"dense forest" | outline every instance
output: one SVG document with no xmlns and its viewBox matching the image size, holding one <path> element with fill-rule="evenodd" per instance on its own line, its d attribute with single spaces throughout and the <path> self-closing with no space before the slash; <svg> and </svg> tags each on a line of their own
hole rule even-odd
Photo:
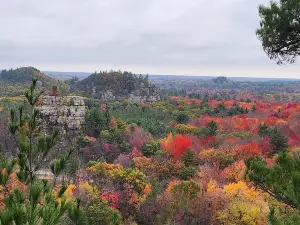
<svg viewBox="0 0 300 225">
<path fill-rule="evenodd" d="M 300 102 L 298 97 L 298 81 L 291 82 L 253 83 L 253 86 L 260 87 L 257 91 L 227 91 L 229 82 L 223 78 L 207 81 L 207 83 L 217 83 L 218 87 L 206 92 L 181 92 L 174 95 L 167 89 L 161 91 L 165 94 L 163 100 L 152 102 L 132 102 L 127 99 L 109 101 L 90 97 L 75 90 L 80 81 L 73 79 L 64 82 L 69 88 L 68 95 L 81 94 L 85 104 L 85 124 L 79 132 L 75 133 L 52 129 L 54 133 L 45 133 L 41 128 L 41 122 L 36 108 L 42 93 L 56 97 L 66 95 L 55 88 L 45 93 L 45 87 L 40 87 L 38 76 L 25 93 L 19 96 L 1 95 L 0 104 L 1 131 L 0 190 L 1 224 L 28 224 L 174 224 L 296 224 L 299 219 L 298 184 L 300 134 Z M 283 88 L 289 88 L 289 92 L 269 92 L 265 85 L 277 85 Z M 110 80 L 110 89 L 123 85 L 116 80 Z M 133 77 L 136 82 L 148 82 L 145 77 Z M 18 83 L 9 85 L 17 88 Z M 130 91 L 125 89 L 124 94 Z"/>
<path fill-rule="evenodd" d="M 114 71 L 95 73 L 80 81 L 75 77 L 62 82 L 49 77 L 32 67 L 4 70 L 0 74 L 0 225 L 198 225 L 300 225 L 300 80 L 239 81 L 221 77 L 213 79 L 157 77 L 151 80 L 148 76 L 136 75 L 129 72 Z M 300 54 L 299 23 L 300 1 L 280 0 L 258 8 L 261 21 L 257 34 L 267 55 L 278 63 L 293 63 Z M 57 122 L 66 116 L 66 122 L 74 122 L 76 116 L 84 118 L 84 123 L 76 130 Z M 46 127 L 41 108 L 45 105 L 45 98 L 50 109 L 47 113 L 54 125 Z M 139 102 L 131 95 L 142 96 L 157 95 L 158 86 L 161 98 L 145 98 Z"/>
<path fill-rule="evenodd" d="M 193 98 L 187 96 L 165 96 L 165 100 L 154 102 L 106 101 L 84 97 L 86 107 L 85 126 L 77 135 L 55 131 L 51 134 L 41 133 L 38 112 L 30 109 L 34 109 L 42 90 L 37 87 L 37 81 L 33 80 L 32 85 L 22 98 L 4 97 L 10 104 L 1 106 L 2 126 L 1 144 L 3 151 L 0 163 L 2 172 L 0 176 L 1 188 L 0 200 L 2 212 L 0 216 L 1 224 L 7 224 L 20 219 L 24 221 L 57 221 L 53 224 L 256 224 L 297 224 L 299 217 L 298 210 L 298 175 L 300 136 L 300 103 L 296 101 L 287 103 L 276 100 L 275 94 L 267 98 L 259 97 L 258 93 L 243 96 L 233 93 L 222 96 L 215 93 L 200 95 Z M 53 175 L 45 181 L 41 180 L 40 172 L 48 168 Z"/>
</svg>

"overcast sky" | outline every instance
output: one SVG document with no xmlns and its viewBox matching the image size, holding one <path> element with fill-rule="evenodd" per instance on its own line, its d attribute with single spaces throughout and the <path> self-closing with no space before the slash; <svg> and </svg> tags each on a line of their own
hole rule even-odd
<svg viewBox="0 0 300 225">
<path fill-rule="evenodd" d="M 270 61 L 263 51 L 260 43 L 255 34 L 255 30 L 259 25 L 259 18 L 257 8 L 259 4 L 268 4 L 269 0 L 0 0 L 0 68 L 7 68 L 31 65 L 41 70 L 90 72 L 111 69 L 130 70 L 135 73 L 168 74 L 228 76 L 287 77 L 300 78 L 300 62 L 293 65 L 277 66 L 274 61 Z"/>
</svg>

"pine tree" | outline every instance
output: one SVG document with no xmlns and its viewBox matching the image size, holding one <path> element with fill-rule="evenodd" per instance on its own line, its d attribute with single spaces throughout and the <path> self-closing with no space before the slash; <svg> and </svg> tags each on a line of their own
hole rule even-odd
<svg viewBox="0 0 300 225">
<path fill-rule="evenodd" d="M 218 124 L 214 121 L 210 121 L 206 126 L 206 127 L 208 130 L 208 135 L 211 136 L 215 136 L 218 129 Z"/>
<path fill-rule="evenodd" d="M 268 126 L 264 123 L 262 124 L 260 124 L 259 127 L 258 135 L 261 137 L 264 137 L 269 135 L 270 131 Z"/>
<path fill-rule="evenodd" d="M 41 134 L 38 120 L 39 112 L 35 107 L 43 91 L 36 91 L 37 80 L 33 79 L 32 84 L 29 89 L 25 94 L 25 96 L 30 107 L 30 113 L 26 115 L 22 107 L 19 108 L 18 117 L 15 111 L 11 109 L 11 114 L 9 126 L 10 131 L 16 136 L 19 143 L 18 153 L 16 159 L 8 160 L 0 165 L 0 185 L 4 186 L 5 204 L 5 208 L 0 214 L 0 224 L 3 225 L 13 224 L 17 225 L 26 224 L 30 225 L 43 224 L 52 225 L 59 224 L 62 217 L 69 211 L 79 210 L 79 203 L 75 206 L 63 196 L 66 189 L 63 185 L 57 192 L 45 181 L 40 181 L 36 178 L 37 172 L 57 142 L 58 136 L 58 131 L 53 132 L 51 135 Z M 53 160 L 51 165 L 51 169 L 55 177 L 53 185 L 54 187 L 57 176 L 65 169 L 67 162 L 73 151 L 71 149 L 68 153 Z M 22 182 L 28 185 L 28 193 L 22 193 L 19 189 L 9 190 L 6 187 L 12 173 L 16 173 L 18 179 Z"/>
<path fill-rule="evenodd" d="M 273 149 L 273 153 L 280 153 L 282 151 L 286 150 L 288 147 L 288 139 L 279 131 L 277 127 L 274 128 L 269 131 L 270 143 Z"/>
<path fill-rule="evenodd" d="M 271 166 L 267 166 L 266 162 L 260 158 L 251 158 L 246 161 L 246 166 L 247 168 L 245 174 L 247 178 L 251 181 L 258 187 L 272 196 L 277 200 L 286 204 L 295 209 L 299 209 L 300 205 L 300 185 L 299 187 L 300 179 L 300 156 L 294 153 L 293 157 L 289 155 L 288 151 L 283 151 L 279 153 L 279 154 L 275 164 Z"/>
</svg>

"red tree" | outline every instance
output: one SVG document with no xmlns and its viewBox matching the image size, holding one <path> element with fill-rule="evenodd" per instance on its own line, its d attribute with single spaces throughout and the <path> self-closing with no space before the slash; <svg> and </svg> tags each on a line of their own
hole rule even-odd
<svg viewBox="0 0 300 225">
<path fill-rule="evenodd" d="M 166 138 L 161 141 L 161 147 L 165 150 L 173 155 L 174 159 L 180 159 L 185 152 L 190 148 L 192 143 L 191 142 L 189 138 L 181 134 L 178 134 L 174 136 L 170 133 L 167 138 Z"/>
</svg>

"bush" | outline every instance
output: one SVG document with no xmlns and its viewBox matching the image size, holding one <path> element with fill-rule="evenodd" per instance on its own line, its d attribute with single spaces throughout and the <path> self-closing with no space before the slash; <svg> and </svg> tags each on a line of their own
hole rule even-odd
<svg viewBox="0 0 300 225">
<path fill-rule="evenodd" d="M 198 163 L 197 157 L 195 153 L 189 149 L 182 157 L 182 160 L 184 164 L 186 167 L 191 166 L 196 166 Z"/>
<path fill-rule="evenodd" d="M 188 122 L 190 118 L 189 117 L 187 113 L 183 112 L 178 112 L 180 113 L 175 114 L 175 120 L 179 123 L 184 123 Z"/>
<path fill-rule="evenodd" d="M 155 155 L 159 152 L 161 152 L 160 143 L 159 141 L 152 141 L 152 142 L 144 144 L 142 147 L 142 151 L 143 155 L 149 157 Z"/>
<path fill-rule="evenodd" d="M 264 137 L 269 135 L 270 131 L 268 126 L 265 124 L 261 124 L 260 126 L 259 124 L 259 129 L 258 134 L 260 137 Z"/>
<path fill-rule="evenodd" d="M 200 129 L 194 126 L 182 124 L 179 124 L 175 126 L 176 131 L 181 134 L 194 134 L 198 133 Z"/>
<path fill-rule="evenodd" d="M 190 167 L 183 167 L 181 171 L 180 170 L 179 178 L 183 180 L 187 180 L 191 177 L 193 177 L 196 172 L 196 168 L 194 167 L 188 166 Z"/>
<path fill-rule="evenodd" d="M 122 219 L 121 218 L 120 212 L 111 208 L 105 203 L 99 199 L 92 199 L 88 204 L 86 208 L 86 211 L 88 219 L 90 224 L 97 225 L 117 225 L 121 224 Z"/>
</svg>

